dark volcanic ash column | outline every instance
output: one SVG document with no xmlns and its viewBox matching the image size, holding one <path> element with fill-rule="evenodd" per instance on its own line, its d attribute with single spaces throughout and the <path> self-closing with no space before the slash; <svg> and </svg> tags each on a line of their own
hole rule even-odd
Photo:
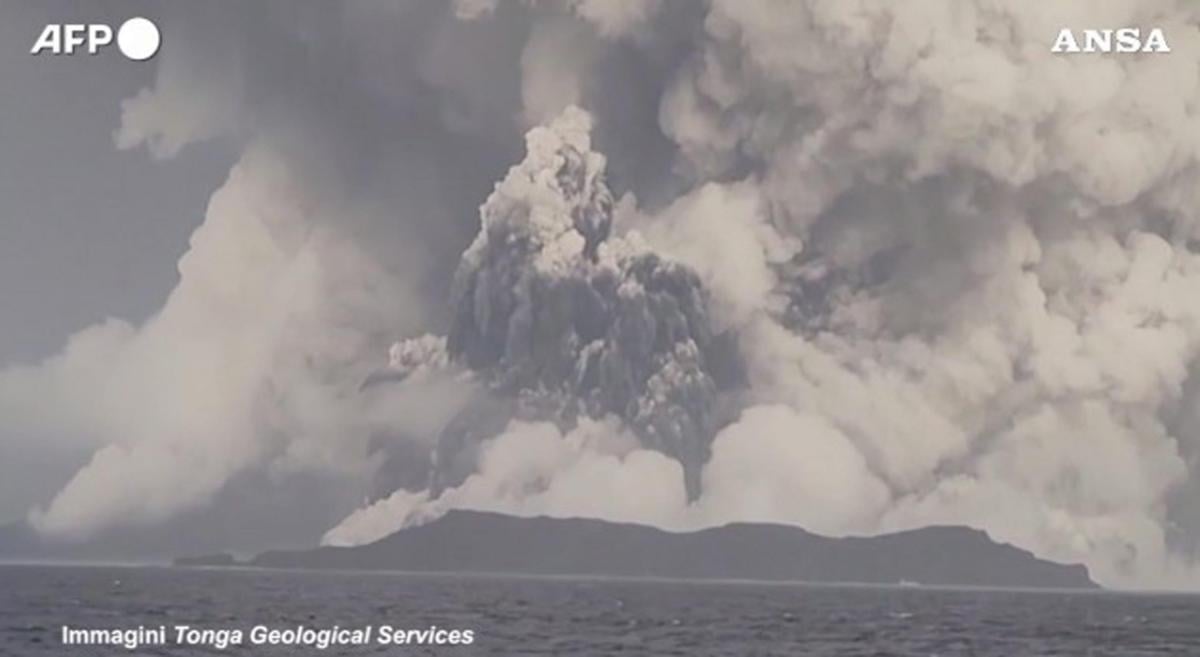
<svg viewBox="0 0 1200 657">
<path fill-rule="evenodd" d="M 690 496 L 697 496 L 700 467 L 706 462 L 717 424 L 719 379 L 710 366 L 726 343 L 713 337 L 706 309 L 706 295 L 696 274 L 686 266 L 654 254 L 636 235 L 612 237 L 613 197 L 605 181 L 605 158 L 590 149 L 590 117 L 573 107 L 555 121 L 528 133 L 526 159 L 510 170 L 481 208 L 482 226 L 476 239 L 463 255 L 453 286 L 454 321 L 447 343 L 450 360 L 471 370 L 486 386 L 489 398 L 468 406 L 441 434 L 435 461 L 435 492 L 457 485 L 474 470 L 474 449 L 511 418 L 549 419 L 567 429 L 581 416 L 597 418 L 612 415 L 624 421 L 646 446 L 682 462 Z M 395 353 L 409 352 L 401 344 Z"/>
</svg>

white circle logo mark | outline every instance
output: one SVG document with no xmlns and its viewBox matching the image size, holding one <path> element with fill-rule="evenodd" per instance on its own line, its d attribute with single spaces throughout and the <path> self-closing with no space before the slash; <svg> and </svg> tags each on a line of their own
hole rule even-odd
<svg viewBox="0 0 1200 657">
<path fill-rule="evenodd" d="M 147 60 L 155 55 L 159 48 L 161 40 L 158 28 L 152 21 L 143 17 L 135 17 L 124 22 L 119 29 L 117 36 L 117 44 L 120 50 L 127 58 L 137 61 Z"/>
</svg>

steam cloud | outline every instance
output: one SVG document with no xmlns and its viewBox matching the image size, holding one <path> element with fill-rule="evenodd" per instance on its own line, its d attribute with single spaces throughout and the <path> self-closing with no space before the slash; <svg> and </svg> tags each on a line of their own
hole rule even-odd
<svg viewBox="0 0 1200 657">
<path fill-rule="evenodd" d="M 827 533 L 869 533 L 936 523 L 965 523 L 1054 559 L 1085 562 L 1106 585 L 1194 586 L 1200 432 L 1195 365 L 1200 345 L 1200 180 L 1198 175 L 1200 10 L 1186 2 L 1033 3 L 937 2 L 784 3 L 715 0 L 707 5 L 645 2 L 484 3 L 390 9 L 315 5 L 294 13 L 263 8 L 246 30 L 311 64 L 364 110 L 360 121 L 270 67 L 280 63 L 242 42 L 165 52 L 157 87 L 129 101 L 117 143 L 168 157 L 194 139 L 233 133 L 249 144 L 180 264 L 181 282 L 156 317 L 140 328 L 115 321 L 85 330 L 41 366 L 0 371 L 0 434 L 87 436 L 97 454 L 32 521 L 47 535 L 81 535 L 113 525 L 157 521 L 205 502 L 235 473 L 250 468 L 332 470 L 375 483 L 369 502 L 324 537 L 331 544 L 362 543 L 455 506 L 620 519 L 680 528 L 740 520 L 786 521 Z M 1161 26 L 1173 51 L 1170 56 L 1053 56 L 1048 49 L 1060 27 Z M 459 170 L 492 180 L 516 160 L 477 214 L 437 180 Z M 228 19 L 214 8 L 184 17 L 197 33 Z M 331 24 L 355 34 L 353 41 L 311 36 Z M 410 137 L 375 145 L 393 129 Z M 527 127 L 525 156 L 512 150 Z M 387 184 L 418 180 L 398 195 Z"/>
</svg>

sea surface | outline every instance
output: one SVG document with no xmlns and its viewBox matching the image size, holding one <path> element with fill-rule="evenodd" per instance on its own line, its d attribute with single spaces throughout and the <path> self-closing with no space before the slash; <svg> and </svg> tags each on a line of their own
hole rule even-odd
<svg viewBox="0 0 1200 657">
<path fill-rule="evenodd" d="M 919 587 L 852 587 L 584 579 L 120 567 L 0 566 L 0 655 L 105 657 L 111 655 L 734 655 L 947 657 L 1100 656 L 1200 656 L 1200 596 L 930 589 Z M 250 645 L 248 633 L 255 624 L 279 630 L 302 626 L 314 629 L 367 627 L 472 629 L 474 641 L 468 646 L 407 646 L 383 645 L 315 647 Z M 136 648 L 62 645 L 62 625 L 80 628 L 128 629 L 182 626 L 243 631 L 243 644 L 225 647 L 166 644 Z"/>
</svg>

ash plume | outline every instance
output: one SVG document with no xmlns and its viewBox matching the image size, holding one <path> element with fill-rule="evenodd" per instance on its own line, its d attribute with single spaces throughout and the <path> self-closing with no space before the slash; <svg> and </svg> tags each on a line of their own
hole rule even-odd
<svg viewBox="0 0 1200 657">
<path fill-rule="evenodd" d="M 447 347 L 450 356 L 481 376 L 498 395 L 516 398 L 522 407 L 569 423 L 578 415 L 600 418 L 610 414 L 622 418 L 647 447 L 678 459 L 688 474 L 689 492 L 696 494 L 699 469 L 708 458 L 708 444 L 717 427 L 718 385 L 711 363 L 718 360 L 719 339 L 714 338 L 699 277 L 684 265 L 661 257 L 633 238 L 611 237 L 613 199 L 605 181 L 605 158 L 590 149 L 590 118 L 578 109 L 569 108 L 559 119 L 529 132 L 526 159 L 511 170 L 482 207 L 480 234 L 464 253 L 453 284 L 454 317 Z"/>
<path fill-rule="evenodd" d="M 33 519 L 46 534 L 80 534 L 164 519 L 205 504 L 239 471 L 333 470 L 368 500 L 325 536 L 327 543 L 360 543 L 454 507 L 601 517 L 686 528 L 747 519 L 793 523 L 828 534 L 869 533 L 937 523 L 965 523 L 1051 559 L 1086 562 L 1097 580 L 1112 586 L 1197 586 L 1200 351 L 1200 218 L 1199 9 L 1183 1 L 1080 3 L 968 2 L 471 2 L 385 6 L 265 3 L 234 12 L 222 4 L 179 10 L 182 35 L 165 40 L 157 85 L 129 101 L 116 143 L 168 158 L 191 141 L 220 135 L 245 141 L 246 154 L 214 201 L 180 266 L 182 280 L 157 317 L 141 327 L 115 321 L 87 329 L 41 366 L 0 370 L 0 434 L 84 440 L 97 454 Z M 1048 50 L 1060 28 L 1129 25 L 1163 28 L 1171 55 L 1057 57 Z"/>
<path fill-rule="evenodd" d="M 475 471 L 479 444 L 500 434 L 511 420 L 549 421 L 567 430 L 580 419 L 613 417 L 637 436 L 640 444 L 681 462 L 691 498 L 699 494 L 699 476 L 721 417 L 721 390 L 732 388 L 734 374 L 720 366 L 737 358 L 732 341 L 714 335 L 700 276 L 683 264 L 653 253 L 637 234 L 611 236 L 614 202 L 605 178 L 606 158 L 591 149 L 591 117 L 571 106 L 558 119 L 528 132 L 526 157 L 507 174 L 480 209 L 481 231 L 462 256 L 452 288 L 453 319 L 447 340 L 428 335 L 393 344 L 389 368 L 372 376 L 372 382 L 405 381 L 415 374 L 457 370 L 482 389 L 443 429 L 431 457 L 430 489 L 434 496 L 461 483 Z"/>
</svg>

